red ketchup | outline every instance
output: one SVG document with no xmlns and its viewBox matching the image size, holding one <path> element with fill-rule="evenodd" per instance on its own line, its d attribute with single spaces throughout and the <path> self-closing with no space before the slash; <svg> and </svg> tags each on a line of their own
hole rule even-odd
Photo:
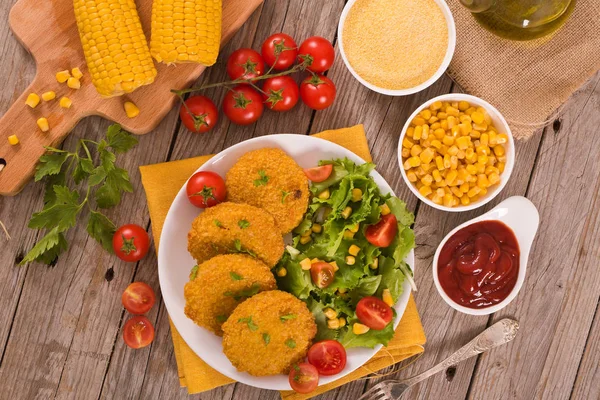
<svg viewBox="0 0 600 400">
<path fill-rule="evenodd" d="M 519 258 L 520 252 L 518 243 L 512 230 L 502 222 L 489 220 L 472 224 L 458 231 L 452 235 L 443 247 L 438 258 L 438 275 L 440 284 L 448 296 L 457 303 L 463 306 L 476 309 L 488 307 L 501 302 L 509 295 L 516 283 L 519 270 Z"/>
</svg>

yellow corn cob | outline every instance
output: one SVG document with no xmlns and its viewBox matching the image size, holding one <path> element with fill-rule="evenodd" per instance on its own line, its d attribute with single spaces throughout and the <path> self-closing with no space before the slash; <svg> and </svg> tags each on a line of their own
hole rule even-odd
<svg viewBox="0 0 600 400">
<path fill-rule="evenodd" d="M 150 44 L 151 54 L 157 61 L 169 64 L 187 62 L 194 62 L 209 66 L 216 62 L 220 45 L 221 34 L 222 0 L 154 0 L 152 10 L 151 37 Z"/>
<path fill-rule="evenodd" d="M 74 0 L 74 7 L 76 19 L 85 56 L 92 81 L 98 92 L 103 97 L 117 96 L 131 92 L 140 86 L 152 83 L 157 73 L 152 60 L 135 5 L 134 0 Z"/>
</svg>

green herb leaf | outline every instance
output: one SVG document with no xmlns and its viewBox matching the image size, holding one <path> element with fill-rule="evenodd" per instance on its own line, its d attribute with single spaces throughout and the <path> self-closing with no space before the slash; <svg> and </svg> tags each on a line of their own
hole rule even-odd
<svg viewBox="0 0 600 400">
<path fill-rule="evenodd" d="M 59 255 L 69 247 L 64 236 L 57 228 L 53 229 L 40 240 L 27 254 L 20 263 L 19 265 L 23 265 L 31 262 L 38 261 L 48 264 L 54 263 Z"/>
<path fill-rule="evenodd" d="M 244 253 L 249 255 L 255 258 L 257 257 L 255 253 L 243 247 L 240 240 L 236 239 L 234 242 L 234 249 L 229 250 L 233 253 Z"/>
<path fill-rule="evenodd" d="M 281 203 L 284 204 L 285 204 L 285 200 L 291 193 L 284 190 L 281 190 L 282 194 Z"/>
<path fill-rule="evenodd" d="M 101 213 L 91 210 L 87 230 L 90 236 L 100 243 L 104 249 L 110 253 L 114 253 L 112 245 L 112 241 L 116 228 L 113 222 Z"/>
<path fill-rule="evenodd" d="M 232 271 L 231 270 L 230 275 L 231 279 L 235 281 L 238 281 L 243 279 L 244 278 L 240 275 Z"/>
<path fill-rule="evenodd" d="M 250 223 L 246 220 L 239 220 L 238 222 L 238 226 L 242 229 L 248 228 L 250 225 Z"/>
<path fill-rule="evenodd" d="M 290 348 L 292 348 L 292 349 L 296 347 L 296 342 L 292 339 L 288 339 L 287 341 L 286 339 L 285 345 Z"/>
<path fill-rule="evenodd" d="M 234 299 L 234 300 L 239 301 L 245 298 L 247 298 L 251 297 L 255 295 L 260 291 L 261 287 L 259 283 L 255 282 L 256 283 L 253 283 L 251 287 L 247 289 L 243 289 L 236 292 L 228 291 L 224 292 L 224 296 L 231 297 L 235 298 Z"/>
<path fill-rule="evenodd" d="M 104 147 L 103 146 L 102 150 L 99 150 L 101 165 L 107 173 L 107 174 L 112 171 L 115 167 L 116 155 L 111 152 Z M 104 143 L 104 146 L 106 146 L 105 141 L 101 141 L 101 147 Z"/>
<path fill-rule="evenodd" d="M 295 319 L 297 316 L 294 314 L 290 314 L 281 316 L 280 317 L 281 322 L 284 322 L 288 320 Z"/>
<path fill-rule="evenodd" d="M 116 167 L 108 172 L 107 173 L 105 183 L 96 191 L 96 201 L 99 208 L 110 208 L 119 204 L 121 200 L 121 196 L 122 192 L 127 192 L 131 193 L 133 191 L 133 187 L 130 182 L 128 172 L 121 168 Z"/>
<path fill-rule="evenodd" d="M 250 316 L 245 318 L 241 318 L 237 321 L 240 323 L 246 323 L 248 327 L 251 331 L 255 331 L 258 330 L 258 325 L 255 324 L 252 320 L 252 316 Z"/>
<path fill-rule="evenodd" d="M 267 333 L 263 333 L 262 338 L 263 336 L 263 340 L 265 343 L 265 345 L 268 345 L 270 342 L 270 335 Z"/>
<path fill-rule="evenodd" d="M 262 186 L 266 185 L 268 183 L 269 179 L 269 178 L 264 170 L 259 170 L 258 173 L 260 177 L 260 179 L 257 179 L 253 182 L 255 187 Z"/>
<path fill-rule="evenodd" d="M 66 186 L 66 171 L 62 170 L 59 174 L 47 176 L 45 184 L 44 203 L 45 207 L 49 207 L 56 203 L 56 194 L 54 190 L 54 186 Z"/>
<path fill-rule="evenodd" d="M 63 165 L 67 159 L 72 155 L 67 152 L 55 152 L 42 155 L 40 158 L 39 164 L 36 168 L 35 178 L 35 182 L 40 181 L 43 177 L 47 176 L 56 175 L 60 173 Z"/>
<path fill-rule="evenodd" d="M 213 221 L 215 225 L 216 226 L 220 228 L 222 228 L 222 223 L 218 220 L 214 219 L 216 220 Z"/>
<path fill-rule="evenodd" d="M 189 276 L 190 281 L 192 281 L 196 279 L 199 267 L 198 265 L 195 265 L 192 269 Z"/>
<path fill-rule="evenodd" d="M 98 167 L 93 170 L 91 175 L 88 181 L 89 186 L 96 186 L 101 183 L 103 182 L 107 175 L 105 170 L 101 167 Z"/>
<path fill-rule="evenodd" d="M 78 184 L 82 182 L 86 178 L 94 171 L 94 166 L 92 160 L 85 158 L 79 158 L 75 169 L 73 172 L 73 178 L 75 183 Z"/>
<path fill-rule="evenodd" d="M 217 322 L 222 323 L 223 323 L 229 318 L 225 315 L 217 315 L 216 318 Z"/>
<path fill-rule="evenodd" d="M 71 191 L 65 186 L 56 185 L 53 187 L 55 200 L 53 204 L 50 204 L 39 212 L 33 214 L 28 226 L 33 229 L 52 229 L 56 228 L 58 232 L 63 232 L 75 225 L 77 215 L 81 208 L 80 204 L 78 203 L 79 195 L 77 191 Z"/>
<path fill-rule="evenodd" d="M 115 152 L 120 153 L 125 153 L 138 144 L 137 138 L 128 132 L 123 130 L 119 124 L 114 124 L 109 127 L 107 133 L 108 144 Z"/>
</svg>

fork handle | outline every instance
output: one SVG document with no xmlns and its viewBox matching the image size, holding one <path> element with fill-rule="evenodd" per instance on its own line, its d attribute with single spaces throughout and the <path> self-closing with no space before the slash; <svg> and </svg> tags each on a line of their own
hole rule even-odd
<svg viewBox="0 0 600 400">
<path fill-rule="evenodd" d="M 474 356 L 506 343 L 514 339 L 519 328 L 518 322 L 510 319 L 502 319 L 490 327 L 485 330 L 464 346 L 435 366 L 420 374 L 402 381 L 401 383 L 411 386 L 422 381 L 439 372 L 449 367 Z"/>
</svg>

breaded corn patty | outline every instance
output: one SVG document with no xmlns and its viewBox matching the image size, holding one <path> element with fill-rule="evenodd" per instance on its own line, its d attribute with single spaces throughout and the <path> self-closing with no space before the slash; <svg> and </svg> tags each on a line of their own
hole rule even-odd
<svg viewBox="0 0 600 400">
<path fill-rule="evenodd" d="M 252 375 L 261 376 L 280 374 L 287 374 L 292 366 L 304 359 L 317 331 L 317 327 L 313 316 L 304 303 L 293 295 L 279 290 L 274 290 L 257 294 L 239 305 L 223 325 L 223 351 L 230 361 L 238 370 L 247 372 Z"/>
<path fill-rule="evenodd" d="M 266 148 L 248 152 L 241 157 L 226 174 L 226 183 L 229 201 L 248 204 L 265 209 L 273 216 L 281 233 L 286 234 L 296 227 L 302 220 L 308 206 L 309 198 L 309 182 L 303 171 L 294 160 L 283 151 L 275 148 Z"/>
<path fill-rule="evenodd" d="M 282 256 L 284 249 L 283 239 L 271 215 L 262 209 L 248 205 L 226 202 L 206 209 L 192 222 L 192 228 L 188 234 L 188 250 L 194 259 L 200 264 L 219 254 L 242 253 L 257 257 L 270 267 L 274 266 Z"/>
<path fill-rule="evenodd" d="M 219 255 L 199 265 L 196 277 L 185 285 L 184 294 L 186 301 L 185 314 L 197 324 L 213 332 L 219 336 L 222 336 L 221 326 L 227 319 L 236 307 L 243 301 L 259 292 L 277 289 L 275 279 L 268 266 L 261 261 L 246 255 L 230 254 L 228 255 Z"/>
</svg>

